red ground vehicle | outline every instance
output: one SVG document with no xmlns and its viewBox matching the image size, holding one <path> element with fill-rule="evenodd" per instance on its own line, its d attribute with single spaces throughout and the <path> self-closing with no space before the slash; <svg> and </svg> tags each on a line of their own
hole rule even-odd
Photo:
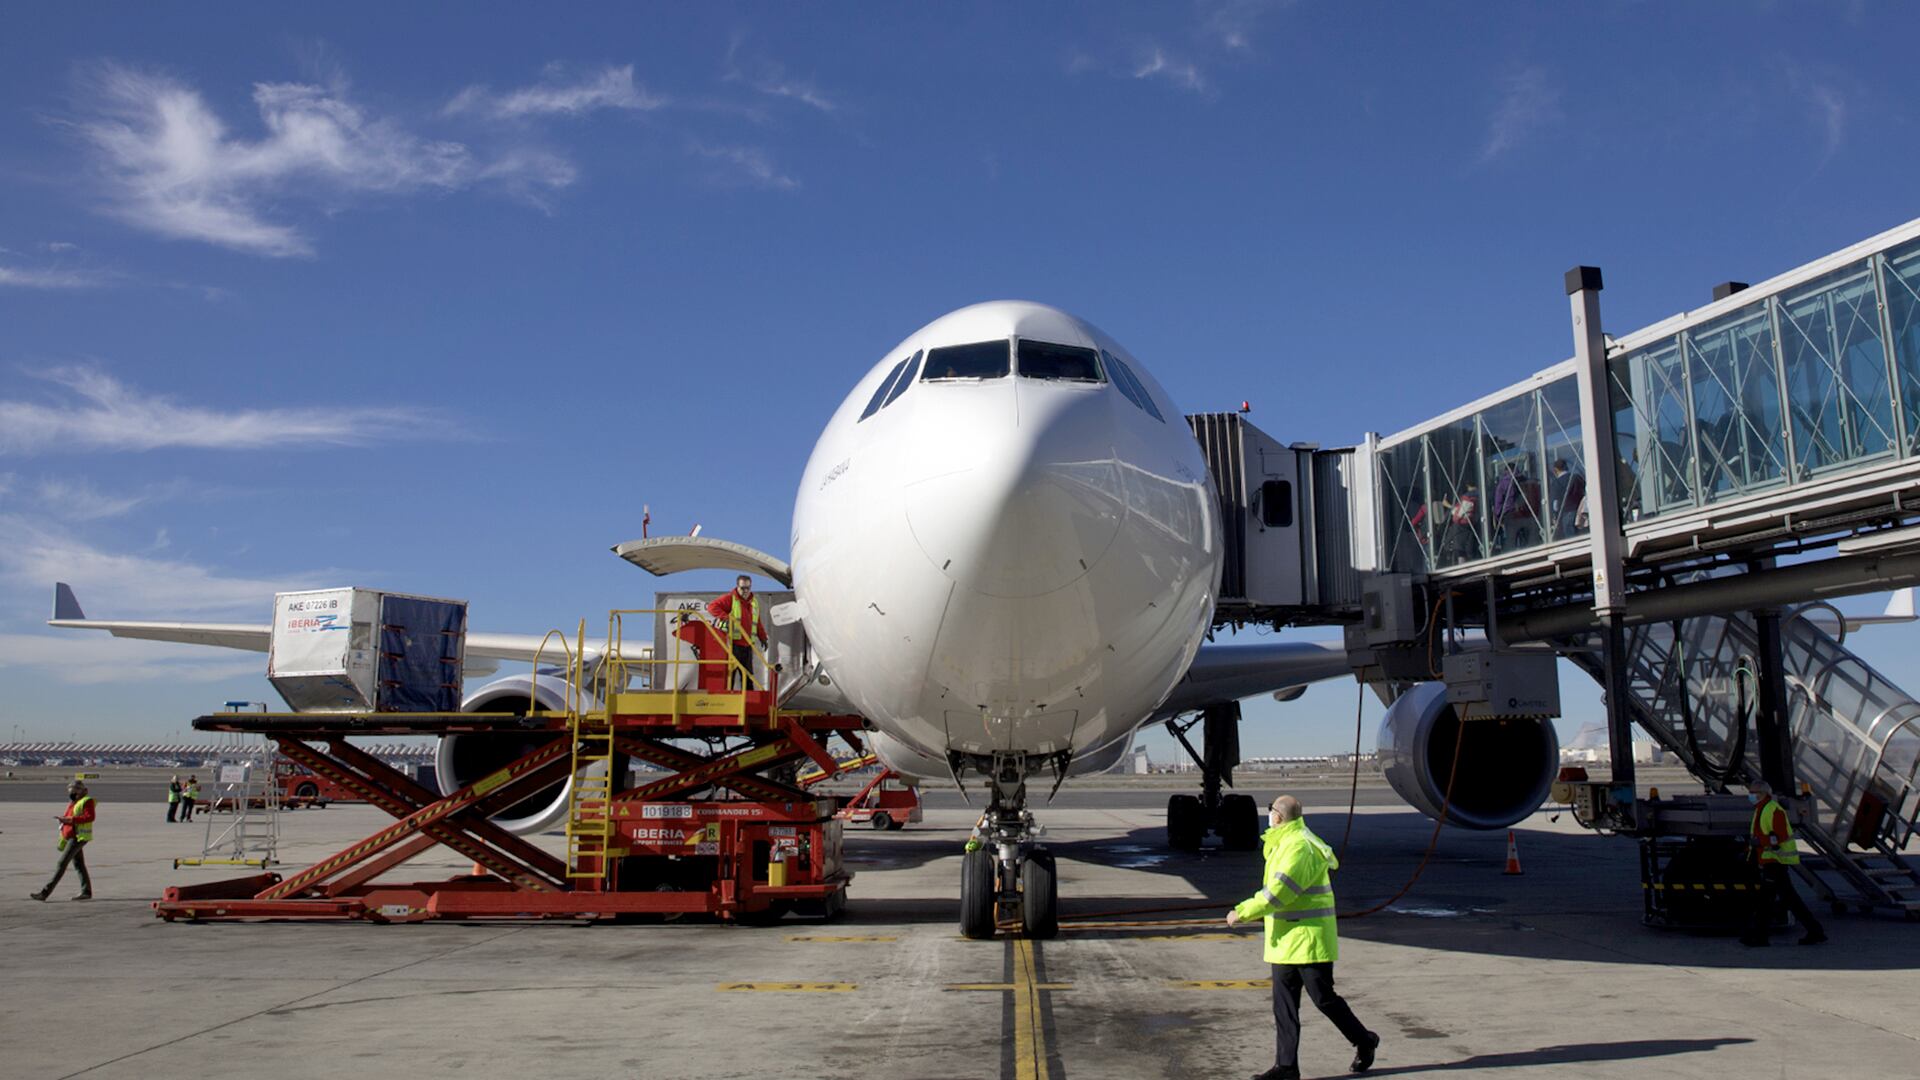
<svg viewBox="0 0 1920 1080">
<path fill-rule="evenodd" d="M 331 779 L 312 772 L 293 762 L 281 761 L 275 766 L 283 805 L 292 806 L 303 805 L 321 807 L 331 802 L 361 802 L 357 796 Z"/>
<path fill-rule="evenodd" d="M 909 823 L 919 823 L 923 817 L 921 801 L 916 787 L 893 771 L 884 768 L 854 794 L 833 796 L 842 804 L 835 816 L 841 820 L 856 823 L 866 823 L 876 830 L 897 830 Z M 825 771 L 814 770 L 799 777 L 797 782 L 803 788 L 809 788 L 827 778 Z M 869 754 L 841 763 L 841 770 L 857 769 L 878 761 L 874 755 Z"/>
</svg>

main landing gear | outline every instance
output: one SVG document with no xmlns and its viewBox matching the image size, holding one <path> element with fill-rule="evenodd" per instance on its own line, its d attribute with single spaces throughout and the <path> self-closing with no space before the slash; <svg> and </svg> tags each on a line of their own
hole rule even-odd
<svg viewBox="0 0 1920 1080">
<path fill-rule="evenodd" d="M 971 838 L 962 860 L 960 899 L 960 928 L 963 935 L 976 940 L 992 938 L 1002 924 L 1017 924 L 1027 938 L 1053 938 L 1059 931 L 1057 870 L 1054 855 L 1035 841 L 1045 831 L 1035 824 L 1032 812 L 1025 810 L 1027 759 L 1011 755 L 995 755 L 987 770 L 990 802 Z M 1055 764 L 1064 773 L 1064 761 Z"/>
<path fill-rule="evenodd" d="M 1238 702 L 1208 707 L 1183 723 L 1179 718 L 1168 719 L 1166 726 L 1202 769 L 1202 793 L 1170 796 L 1167 814 L 1167 837 L 1170 848 L 1183 851 L 1199 851 L 1208 832 L 1217 836 L 1223 849 L 1234 851 L 1257 851 L 1260 841 L 1260 808 L 1249 794 L 1222 794 L 1222 785 L 1232 787 L 1232 769 L 1241 762 L 1238 737 L 1240 710 Z M 1197 753 L 1185 734 L 1195 726 L 1201 726 L 1202 750 Z"/>
</svg>

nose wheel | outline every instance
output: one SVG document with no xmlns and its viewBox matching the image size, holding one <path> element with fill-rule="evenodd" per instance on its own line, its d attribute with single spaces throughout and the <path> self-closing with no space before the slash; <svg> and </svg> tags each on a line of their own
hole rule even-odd
<svg viewBox="0 0 1920 1080">
<path fill-rule="evenodd" d="M 961 863 L 960 930 L 964 937 L 981 940 L 993 938 L 1002 925 L 1017 925 L 1027 938 L 1053 938 L 1059 931 L 1057 865 L 1053 854 L 1036 842 L 1042 831 L 1024 808 L 1025 787 L 1024 774 L 1016 762 L 995 761 L 990 774 L 992 798 L 970 838 Z"/>
</svg>

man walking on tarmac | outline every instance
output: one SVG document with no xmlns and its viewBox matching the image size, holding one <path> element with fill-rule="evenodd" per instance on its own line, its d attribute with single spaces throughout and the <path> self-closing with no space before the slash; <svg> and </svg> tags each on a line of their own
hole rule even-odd
<svg viewBox="0 0 1920 1080">
<path fill-rule="evenodd" d="M 1334 988 L 1333 965 L 1337 957 L 1336 906 L 1329 875 L 1339 864 L 1330 846 L 1307 828 L 1298 799 L 1280 794 L 1270 806 L 1268 831 L 1262 836 L 1265 861 L 1262 889 L 1234 908 L 1226 918 L 1229 927 L 1264 916 L 1265 930 L 1264 959 L 1271 965 L 1274 1015 L 1277 1031 L 1275 1066 L 1252 1080 L 1299 1080 L 1298 1053 L 1300 1030 L 1299 1004 L 1301 989 L 1357 1050 L 1349 1069 L 1361 1073 L 1372 1067 L 1380 1037 L 1364 1027 Z"/>
<path fill-rule="evenodd" d="M 52 878 L 42 890 L 30 894 L 31 899 L 45 902 L 71 865 L 77 870 L 82 888 L 75 900 L 92 900 L 91 880 L 84 854 L 84 847 L 91 841 L 93 825 L 96 817 L 95 803 L 83 781 L 75 780 L 67 786 L 70 802 L 64 814 L 60 816 L 59 849 L 62 853 Z"/>
<path fill-rule="evenodd" d="M 756 683 L 752 638 L 757 638 L 763 650 L 768 640 L 761 617 L 760 601 L 753 594 L 750 575 L 741 574 L 737 579 L 735 589 L 711 601 L 707 606 L 708 613 L 716 620 L 724 620 L 727 630 L 728 643 L 750 686 Z"/>
<path fill-rule="evenodd" d="M 1761 886 L 1755 897 L 1748 931 L 1739 940 L 1750 948 L 1767 946 L 1771 918 L 1779 902 L 1784 901 L 1805 930 L 1799 945 L 1817 945 L 1827 940 L 1824 928 L 1798 893 L 1791 880 L 1789 867 L 1799 864 L 1800 859 L 1787 811 L 1774 797 L 1770 784 L 1763 780 L 1749 784 L 1748 801 L 1755 806 L 1749 829 L 1751 855 L 1760 873 Z"/>
</svg>

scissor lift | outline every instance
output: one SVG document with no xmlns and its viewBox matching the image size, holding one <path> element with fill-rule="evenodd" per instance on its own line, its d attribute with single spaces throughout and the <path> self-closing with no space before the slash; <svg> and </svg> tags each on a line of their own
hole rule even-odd
<svg viewBox="0 0 1920 1080">
<path fill-rule="evenodd" d="M 675 611 L 673 636 L 689 657 L 627 659 L 619 651 L 621 617 L 657 612 L 614 612 L 606 649 L 596 665 L 583 664 L 576 648 L 568 665 L 567 710 L 529 714 L 219 714 L 194 720 L 198 730 L 261 733 L 276 741 L 283 756 L 339 784 L 394 817 L 394 823 L 292 876 L 266 874 L 167 889 L 153 907 L 159 917 L 170 920 L 331 919 L 404 922 L 438 919 L 586 919 L 646 915 L 702 914 L 743 922 L 771 921 L 797 908 L 830 918 L 842 909 L 851 875 L 843 869 L 837 804 L 769 775 L 806 757 L 830 773 L 839 767 L 823 743 L 837 732 L 859 755 L 861 718 L 780 709 L 776 669 L 758 689 L 709 626 Z M 351 736 L 535 734 L 554 735 L 518 759 L 449 795 L 433 793 L 349 742 Z M 564 859 L 490 822 L 488 817 L 574 774 Z M 473 873 L 438 881 L 388 882 L 383 876 L 438 844 L 475 863 Z M 632 759 L 663 767 L 669 775 L 627 787 L 626 761 Z M 694 672 L 690 687 L 674 676 L 689 664 Z"/>
</svg>

